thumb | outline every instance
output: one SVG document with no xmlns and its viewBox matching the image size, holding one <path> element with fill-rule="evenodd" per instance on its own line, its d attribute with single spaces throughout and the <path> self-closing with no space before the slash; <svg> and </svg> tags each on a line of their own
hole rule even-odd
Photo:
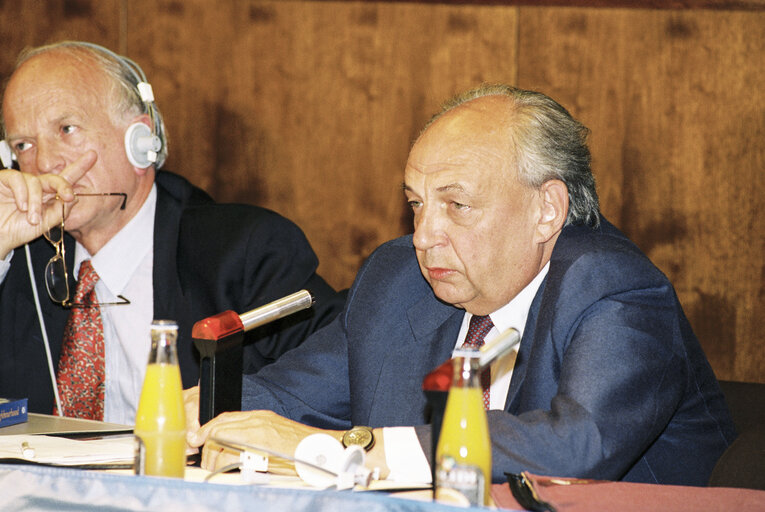
<svg viewBox="0 0 765 512">
<path fill-rule="evenodd" d="M 205 444 L 207 438 L 209 433 L 209 423 L 199 428 L 195 429 L 189 428 L 187 430 L 186 441 L 189 446 L 195 447 L 199 447 Z"/>
</svg>

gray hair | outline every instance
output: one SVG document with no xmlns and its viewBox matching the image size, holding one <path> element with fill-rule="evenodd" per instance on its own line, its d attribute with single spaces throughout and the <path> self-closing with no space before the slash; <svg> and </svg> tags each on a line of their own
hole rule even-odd
<svg viewBox="0 0 765 512">
<path fill-rule="evenodd" d="M 591 157 L 586 141 L 590 130 L 573 118 L 565 108 L 542 93 L 525 90 L 502 84 L 487 84 L 460 94 L 447 101 L 439 112 L 424 127 L 421 134 L 440 117 L 457 107 L 475 99 L 488 96 L 504 96 L 511 99 L 514 107 L 510 145 L 514 149 L 518 176 L 523 184 L 537 189 L 548 180 L 559 179 L 568 188 L 569 208 L 566 224 L 582 224 L 595 228 L 600 224 L 599 202 L 590 165 Z"/>
<path fill-rule="evenodd" d="M 83 62 L 91 61 L 102 71 L 111 84 L 111 92 L 116 101 L 112 106 L 112 115 L 118 116 L 148 114 L 153 122 L 152 132 L 161 140 L 161 148 L 157 155 L 157 159 L 154 166 L 157 170 L 162 166 L 168 156 L 168 147 L 163 118 L 161 112 L 153 101 L 149 102 L 142 99 L 138 87 L 139 82 L 147 82 L 146 76 L 140 66 L 130 59 L 115 53 L 102 46 L 82 41 L 63 41 L 52 44 L 24 49 L 18 56 L 15 69 L 33 57 L 52 51 L 63 53 Z M 2 122 L 3 133 L 5 133 L 4 116 Z"/>
</svg>

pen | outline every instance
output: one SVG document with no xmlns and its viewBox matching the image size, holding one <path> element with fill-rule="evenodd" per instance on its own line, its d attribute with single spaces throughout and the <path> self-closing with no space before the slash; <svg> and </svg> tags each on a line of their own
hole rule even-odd
<svg viewBox="0 0 765 512">
<path fill-rule="evenodd" d="M 26 458 L 34 458 L 35 454 L 35 450 L 31 447 L 27 441 L 25 441 L 21 443 L 21 448 L 22 456 Z"/>
</svg>

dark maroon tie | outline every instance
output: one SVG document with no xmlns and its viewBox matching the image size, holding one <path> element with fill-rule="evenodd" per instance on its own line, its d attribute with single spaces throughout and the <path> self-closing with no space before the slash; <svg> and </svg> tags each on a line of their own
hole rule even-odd
<svg viewBox="0 0 765 512">
<path fill-rule="evenodd" d="M 99 420 L 103 420 L 104 406 L 104 342 L 103 327 L 95 289 L 95 285 L 99 278 L 90 261 L 86 260 L 81 265 L 73 303 L 86 305 L 94 304 L 90 307 L 76 307 L 72 309 L 65 328 L 57 375 L 57 382 L 64 416 Z M 54 406 L 54 414 L 58 413 Z"/>
<path fill-rule="evenodd" d="M 474 316 L 471 317 L 468 331 L 465 340 L 463 344 L 463 348 L 480 348 L 484 343 L 484 339 L 486 335 L 494 326 L 489 316 Z M 486 367 L 481 374 L 481 382 L 483 390 L 484 409 L 489 410 L 490 406 L 490 382 L 491 384 L 490 368 Z"/>
</svg>

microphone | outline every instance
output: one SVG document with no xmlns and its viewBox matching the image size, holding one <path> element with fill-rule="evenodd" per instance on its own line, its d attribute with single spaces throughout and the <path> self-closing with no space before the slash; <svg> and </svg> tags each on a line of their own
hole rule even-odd
<svg viewBox="0 0 765 512">
<path fill-rule="evenodd" d="M 314 304 L 315 300 L 312 294 L 306 289 L 295 293 L 254 309 L 240 315 L 230 310 L 218 314 L 199 321 L 193 326 L 192 335 L 193 339 L 218 340 L 239 331 L 246 332 L 263 325 L 310 307 Z"/>
<path fill-rule="evenodd" d="M 245 332 L 270 322 L 284 317 L 312 306 L 315 300 L 308 290 L 302 290 L 240 315 L 239 316 Z"/>
<path fill-rule="evenodd" d="M 498 337 L 486 343 L 478 350 L 479 356 L 479 365 L 481 369 L 485 368 L 490 365 L 493 361 L 505 355 L 517 345 L 521 340 L 520 333 L 514 328 L 509 328 Z M 422 386 L 424 391 L 447 392 L 450 388 L 453 375 L 452 359 L 450 358 L 436 368 L 424 377 Z M 461 349 L 456 349 L 452 354 L 458 354 Z"/>
<path fill-rule="evenodd" d="M 498 337 L 484 344 L 479 350 L 480 354 L 479 359 L 479 364 L 481 368 L 488 366 L 495 360 L 505 355 L 521 341 L 520 332 L 514 328 L 510 328 Z"/>
<path fill-rule="evenodd" d="M 240 410 L 242 385 L 243 333 L 310 307 L 314 304 L 314 296 L 307 290 L 302 290 L 242 314 L 229 310 L 199 321 L 192 327 L 192 336 L 194 344 L 200 353 L 200 374 L 199 421 L 201 426 L 222 412 Z"/>
</svg>

